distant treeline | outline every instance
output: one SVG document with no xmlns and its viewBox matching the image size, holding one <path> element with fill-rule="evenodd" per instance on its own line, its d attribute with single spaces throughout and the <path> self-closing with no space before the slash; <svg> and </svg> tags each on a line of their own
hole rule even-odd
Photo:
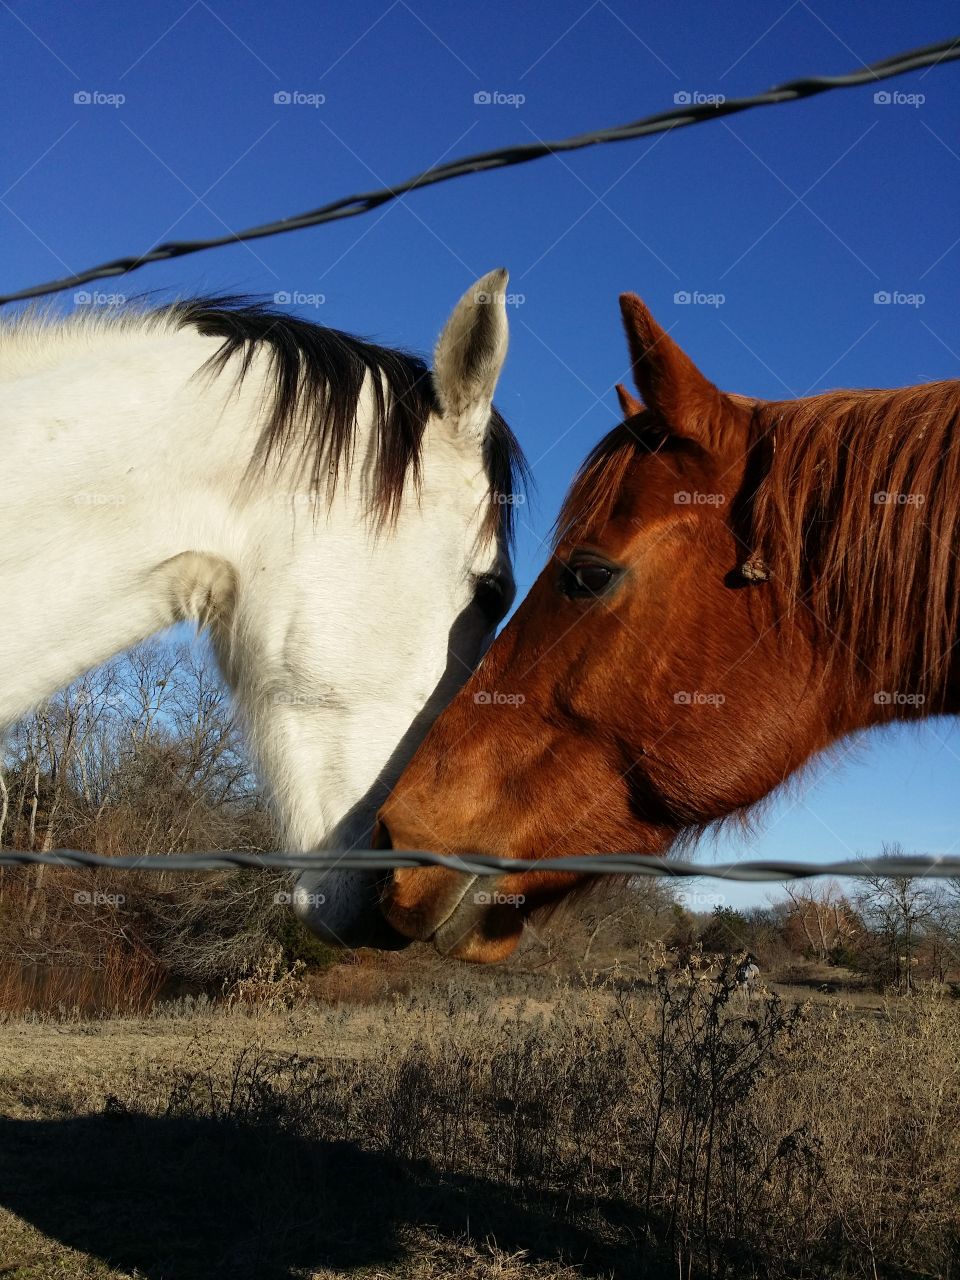
<svg viewBox="0 0 960 1280">
<path fill-rule="evenodd" d="M 177 645 L 157 641 L 141 646 L 78 680 L 15 725 L 5 736 L 0 775 L 0 846 L 34 850 L 74 847 L 110 856 L 229 849 L 260 851 L 278 848 L 278 838 L 226 690 L 202 641 Z M 606 886 L 531 935 L 531 945 L 517 963 L 600 966 L 637 957 L 646 946 L 663 945 L 682 964 L 708 965 L 712 956 L 751 952 L 768 975 L 800 960 L 857 971 L 872 985 L 909 992 L 918 980 L 960 981 L 960 883 L 873 879 L 861 881 L 850 896 L 833 883 L 790 890 L 772 906 L 738 912 L 708 890 L 676 889 L 665 881 Z M 328 964 L 333 954 L 306 935 L 284 906 L 285 877 L 258 873 L 167 874 L 109 874 L 33 867 L 0 869 L 0 962 L 6 972 L 52 969 L 108 975 L 114 1005 L 133 1004 L 172 979 L 212 987 L 235 979 L 268 957 Z M 30 995 L 8 996 L 21 1005 Z"/>
</svg>

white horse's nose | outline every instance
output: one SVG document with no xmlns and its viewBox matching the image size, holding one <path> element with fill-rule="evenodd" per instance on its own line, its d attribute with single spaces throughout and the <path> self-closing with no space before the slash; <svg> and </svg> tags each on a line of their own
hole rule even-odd
<svg viewBox="0 0 960 1280">
<path fill-rule="evenodd" d="M 379 903 L 382 873 L 361 871 L 305 871 L 297 876 L 291 896 L 294 913 L 317 937 L 333 946 L 350 948 L 368 946 L 383 950 L 402 948 L 410 941 L 394 931 L 381 913 Z"/>
</svg>

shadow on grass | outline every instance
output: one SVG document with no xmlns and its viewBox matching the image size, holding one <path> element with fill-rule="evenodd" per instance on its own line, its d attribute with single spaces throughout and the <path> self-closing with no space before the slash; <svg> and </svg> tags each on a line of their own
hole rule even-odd
<svg viewBox="0 0 960 1280">
<path fill-rule="evenodd" d="M 313 1141 L 280 1129 L 193 1118 L 167 1118 L 108 1111 L 102 1114 L 51 1120 L 0 1120 L 0 1202 L 52 1239 L 110 1265 L 155 1280 L 284 1280 L 323 1267 L 349 1272 L 401 1264 L 410 1249 L 405 1228 L 423 1226 L 442 1239 L 455 1240 L 468 1230 L 475 1240 L 492 1236 L 507 1253 L 524 1249 L 531 1262 L 577 1262 L 583 1276 L 665 1275 L 640 1241 L 643 1234 L 631 1208 L 611 1204 L 592 1230 L 569 1220 L 578 1212 L 568 1196 L 540 1199 L 540 1208 L 525 1207 L 515 1189 L 475 1178 L 442 1179 L 429 1166 L 406 1164 L 343 1142 Z M 639 1242 L 624 1249 L 623 1239 Z"/>
</svg>

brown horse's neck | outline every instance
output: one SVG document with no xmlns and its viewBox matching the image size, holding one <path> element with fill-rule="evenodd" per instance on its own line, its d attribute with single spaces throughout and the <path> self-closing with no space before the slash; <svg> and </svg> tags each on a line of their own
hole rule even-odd
<svg viewBox="0 0 960 1280">
<path fill-rule="evenodd" d="M 898 682 L 864 662 L 831 664 L 822 659 L 820 636 L 794 634 L 792 641 L 769 634 L 760 641 L 765 651 L 763 662 L 749 671 L 742 666 L 723 676 L 701 669 L 686 683 L 700 688 L 681 708 L 670 706 L 671 694 L 661 686 L 652 686 L 647 668 L 622 685 L 618 702 L 629 707 L 626 719 L 639 730 L 631 739 L 626 734 L 617 768 L 629 783 L 631 807 L 640 820 L 633 831 L 648 833 L 649 841 L 637 852 L 662 852 L 677 841 L 737 815 L 744 815 L 852 735 L 894 723 L 915 722 L 931 716 L 960 714 L 960 662 L 953 663 L 941 695 L 933 698 L 922 692 L 926 676 L 920 668 Z"/>
</svg>

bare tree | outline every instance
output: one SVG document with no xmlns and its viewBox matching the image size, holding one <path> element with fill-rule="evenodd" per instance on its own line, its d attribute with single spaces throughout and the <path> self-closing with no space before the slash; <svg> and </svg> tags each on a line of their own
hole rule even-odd
<svg viewBox="0 0 960 1280">
<path fill-rule="evenodd" d="M 9 847 L 48 851 L 61 845 L 111 855 L 124 853 L 159 854 L 197 849 L 267 849 L 276 846 L 273 827 L 244 746 L 228 694 L 205 646 L 153 641 L 110 662 L 49 699 L 8 731 L 0 764 L 0 839 Z M 280 879 L 223 875 L 184 878 L 153 872 L 119 878 L 83 872 L 36 867 L 0 871 L 0 896 L 5 902 L 0 951 L 23 962 L 99 966 L 120 950 L 142 962 L 145 954 L 166 971 L 201 979 L 238 972 L 288 921 L 278 901 Z"/>
<path fill-rule="evenodd" d="M 865 877 L 857 897 L 858 908 L 880 946 L 880 970 L 898 990 L 910 994 L 913 988 L 913 972 L 919 946 L 940 915 L 940 893 L 935 883 L 917 877 L 897 878 L 870 875 Z M 882 857 L 903 857 L 903 846 L 896 844 L 883 844 Z"/>
<path fill-rule="evenodd" d="M 859 925 L 856 915 L 848 899 L 836 882 L 831 880 L 820 886 L 794 885 L 788 884 L 784 887 L 790 903 L 786 926 L 788 930 L 798 932 L 803 939 L 808 950 L 819 960 L 825 962 L 856 935 Z"/>
<path fill-rule="evenodd" d="M 598 885 L 578 908 L 566 912 L 563 917 L 563 927 L 556 932 L 562 937 L 562 948 L 567 954 L 581 952 L 580 963 L 586 966 L 592 955 L 613 952 L 618 955 L 635 954 L 647 943 L 663 937 L 668 931 L 673 921 L 672 911 L 676 902 L 672 888 L 667 882 L 646 877 L 632 879 L 626 884 Z"/>
</svg>

